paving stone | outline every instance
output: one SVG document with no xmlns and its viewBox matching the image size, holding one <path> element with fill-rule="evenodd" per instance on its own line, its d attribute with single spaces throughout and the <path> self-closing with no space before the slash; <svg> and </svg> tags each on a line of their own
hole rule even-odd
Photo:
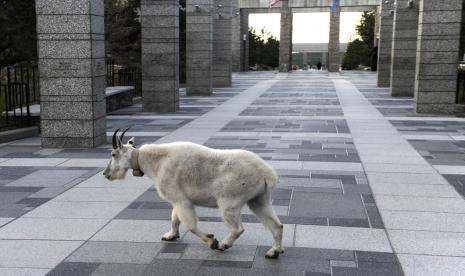
<svg viewBox="0 0 465 276">
<path fill-rule="evenodd" d="M 162 271 L 163 271 L 163 275 L 170 276 L 174 276 L 191 275 L 195 273 L 200 267 L 202 260 L 182 260 L 160 259 L 156 259 L 148 266 L 143 275 L 149 276 L 156 275 Z"/>
<path fill-rule="evenodd" d="M 117 264 L 111 263 L 113 264 L 102 263 L 104 264 L 101 264 L 92 272 L 91 276 L 104 276 L 108 275 L 117 276 L 128 276 L 126 275 L 137 276 L 142 275 L 147 267 L 147 265 L 133 264 Z"/>
<path fill-rule="evenodd" d="M 93 263 L 71 262 L 63 262 L 56 267 L 47 274 L 47 276 L 69 275 L 71 276 L 90 275 L 96 270 L 99 265 L 98 263 Z"/>
<path fill-rule="evenodd" d="M 332 249 L 355 250 L 382 252 L 392 252 L 391 246 L 389 244 L 385 231 L 380 229 L 355 228 L 351 227 L 318 226 L 307 225 L 297 225 L 296 227 L 295 246 L 300 247 L 327 248 Z"/>
<path fill-rule="evenodd" d="M 161 243 L 145 243 L 123 242 L 97 242 L 91 241 L 86 243 L 65 260 L 71 262 L 79 262 L 102 263 L 116 263 L 139 264 L 148 264 L 152 261 L 163 246 Z"/>
<path fill-rule="evenodd" d="M 63 186 L 68 183 L 82 175 L 88 171 L 82 170 L 39 170 L 8 184 L 8 186 L 39 187 L 48 187 Z"/>
<path fill-rule="evenodd" d="M 110 219 L 114 217 L 125 208 L 129 204 L 126 202 L 65 202 L 52 200 L 26 214 L 25 217 L 38 218 L 76 218 L 99 219 Z"/>
<path fill-rule="evenodd" d="M 53 268 L 72 252 L 81 245 L 84 241 L 68 241 L 24 240 L 0 240 L 0 247 L 3 249 L 0 252 L 0 267 L 37 268 Z"/>
<path fill-rule="evenodd" d="M 146 188 L 138 189 L 125 189 L 103 188 L 76 188 L 76 187 L 69 190 L 58 196 L 54 199 L 55 201 L 76 202 L 76 201 L 83 202 L 131 202 L 144 192 Z"/>
<path fill-rule="evenodd" d="M 291 202 L 289 214 L 293 216 L 314 217 L 346 218 L 361 219 L 366 219 L 365 211 L 361 199 L 360 195 L 351 195 L 347 194 L 343 195 L 337 194 L 321 194 L 300 192 L 300 193 L 294 195 Z"/>
<path fill-rule="evenodd" d="M 107 223 L 107 220 L 97 219 L 75 219 L 35 218 L 19 218 L 0 229 L 0 238 L 5 239 L 36 239 L 59 240 L 87 240 L 92 236 Z"/>
<path fill-rule="evenodd" d="M 46 273 L 50 271 L 50 269 L 36 268 L 0 268 L 0 275 L 7 276 L 16 276 L 20 275 L 29 276 L 42 276 L 48 274 Z"/>
<path fill-rule="evenodd" d="M 421 255 L 399 254 L 398 257 L 404 271 L 405 275 L 447 275 L 456 276 L 463 275 L 463 271 L 465 271 L 465 258 L 461 257 L 453 257 L 435 256 Z"/>
<path fill-rule="evenodd" d="M 393 230 L 389 230 L 389 234 L 391 243 L 396 253 L 403 254 L 420 254 L 429 255 L 465 257 L 465 233 L 423 231 Z"/>
</svg>

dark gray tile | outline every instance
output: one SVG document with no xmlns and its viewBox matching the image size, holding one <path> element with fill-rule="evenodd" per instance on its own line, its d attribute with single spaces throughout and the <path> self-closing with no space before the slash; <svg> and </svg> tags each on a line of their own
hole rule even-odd
<svg viewBox="0 0 465 276">
<path fill-rule="evenodd" d="M 85 276 L 90 275 L 96 270 L 99 265 L 99 263 L 93 263 L 71 262 L 62 262 L 48 273 L 47 272 L 47 276 L 61 276 L 65 275 L 70 276 Z"/>
<path fill-rule="evenodd" d="M 232 261 L 208 260 L 204 260 L 201 265 L 201 266 L 210 267 L 221 267 L 240 268 L 251 268 L 253 263 L 254 262 L 248 261 Z"/>
</svg>

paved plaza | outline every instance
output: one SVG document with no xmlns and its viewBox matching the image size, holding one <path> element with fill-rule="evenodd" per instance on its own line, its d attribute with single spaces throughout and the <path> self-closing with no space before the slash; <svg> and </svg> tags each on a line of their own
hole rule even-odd
<svg viewBox="0 0 465 276">
<path fill-rule="evenodd" d="M 334 73 L 305 71 L 292 73 L 256 72 L 233 74 L 233 87 L 217 89 L 210 97 L 188 96 L 181 90 L 179 112 L 166 114 L 144 113 L 140 103 L 107 115 L 107 144 L 94 149 L 46 149 L 40 147 L 40 138 L 36 137 L 0 145 L 0 275 L 296 275 L 319 276 L 360 275 L 463 275 L 465 266 L 465 118 L 414 114 L 412 98 L 391 98 L 388 88 L 376 87 L 376 74 L 371 72 L 350 72 Z M 212 251 L 196 237 L 182 228 L 181 239 L 175 242 L 161 242 L 161 235 L 170 229 L 171 206 L 159 198 L 150 179 L 128 176 L 124 181 L 108 182 L 101 173 L 110 158 L 112 133 L 116 128 L 132 127 L 126 136 L 136 136 L 136 144 L 155 142 L 191 141 L 219 149 L 242 148 L 255 152 L 274 167 L 280 176 L 278 187 L 274 192 L 272 204 L 284 225 L 284 253 L 276 260 L 265 259 L 264 255 L 271 244 L 271 236 L 246 207 L 242 213 L 245 231 L 233 247 L 224 252 Z M 222 239 L 228 232 L 216 209 L 197 208 L 201 229 Z"/>
</svg>

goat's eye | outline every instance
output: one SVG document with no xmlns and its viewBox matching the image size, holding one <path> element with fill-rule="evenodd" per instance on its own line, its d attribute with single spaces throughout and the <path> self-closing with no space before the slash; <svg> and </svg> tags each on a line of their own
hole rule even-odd
<svg viewBox="0 0 465 276">
<path fill-rule="evenodd" d="M 114 153 L 112 153 L 112 157 L 115 157 L 117 155 Z"/>
</svg>

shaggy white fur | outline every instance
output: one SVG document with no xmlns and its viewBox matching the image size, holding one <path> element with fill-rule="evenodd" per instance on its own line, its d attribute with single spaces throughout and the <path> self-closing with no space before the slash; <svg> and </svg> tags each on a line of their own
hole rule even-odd
<svg viewBox="0 0 465 276">
<path fill-rule="evenodd" d="M 244 231 L 241 220 L 241 209 L 246 203 L 261 222 L 271 231 L 274 241 L 271 249 L 267 252 L 266 257 L 271 258 L 277 258 L 283 251 L 282 241 L 283 227 L 271 206 L 271 193 L 277 182 L 278 178 L 274 169 L 254 153 L 244 150 L 218 150 L 188 142 L 180 142 L 165 144 L 153 144 L 143 145 L 139 150 L 138 160 L 131 160 L 134 138 L 124 145 L 119 140 L 117 148 L 113 150 L 111 160 L 103 175 L 110 180 L 123 179 L 132 162 L 136 161 L 144 173 L 154 181 L 157 191 L 161 197 L 171 203 L 173 207 L 171 218 L 171 230 L 162 236 L 162 240 L 171 241 L 179 239 L 179 224 L 183 222 L 190 231 L 201 239 L 213 249 L 224 250 L 232 246 L 234 242 Z M 230 227 L 230 232 L 219 244 L 212 234 L 206 234 L 197 227 L 197 218 L 194 206 L 218 208 L 224 221 Z"/>
</svg>

